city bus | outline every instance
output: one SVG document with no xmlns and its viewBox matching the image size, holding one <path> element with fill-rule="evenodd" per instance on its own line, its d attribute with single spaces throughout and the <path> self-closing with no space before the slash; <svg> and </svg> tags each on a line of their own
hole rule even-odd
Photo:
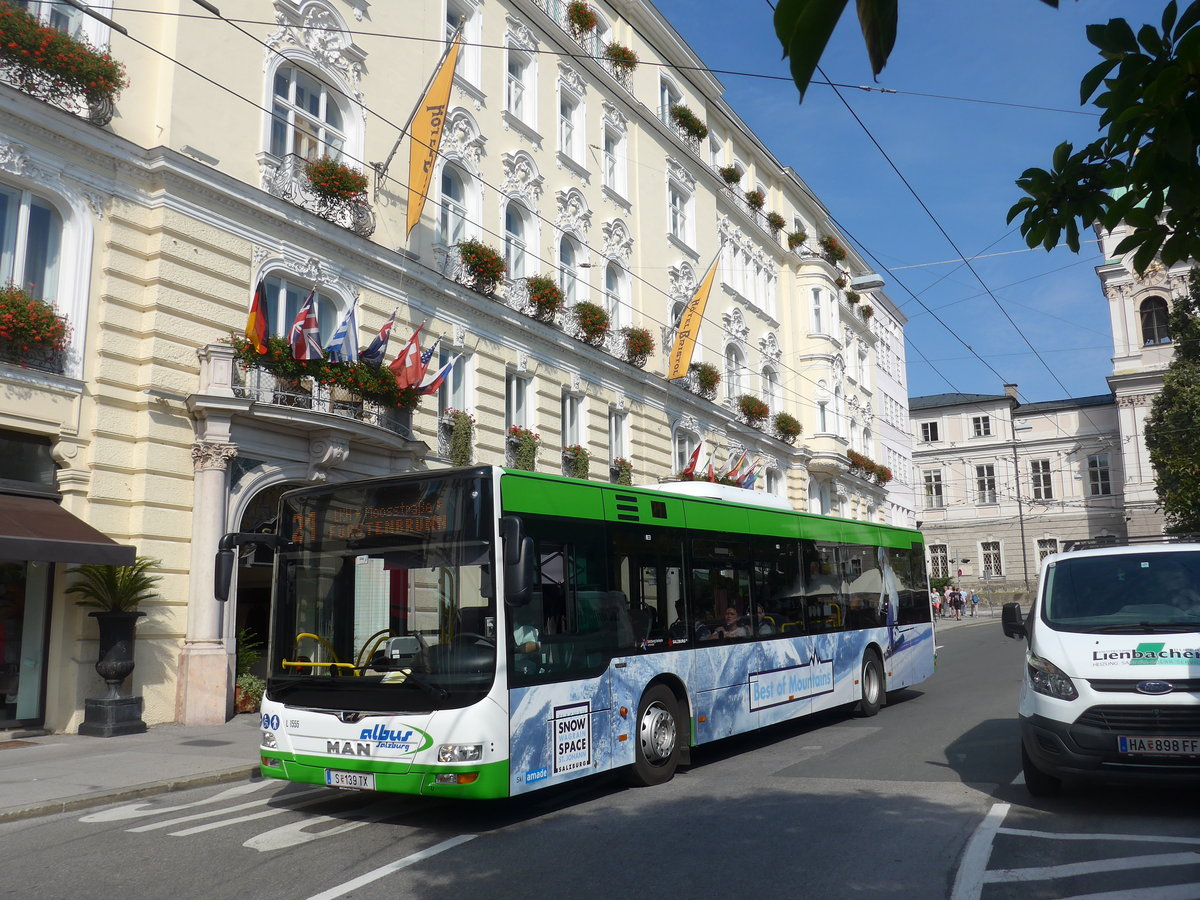
<svg viewBox="0 0 1200 900">
<path fill-rule="evenodd" d="M 915 530 L 796 512 L 780 497 L 703 481 L 631 487 L 486 466 L 427 471 L 297 490 L 281 495 L 278 534 L 227 534 L 217 556 L 216 595 L 227 598 L 239 546 L 255 543 L 274 549 L 268 680 L 261 706 L 260 768 L 266 777 L 352 789 L 464 798 L 505 798 L 618 768 L 642 786 L 667 782 L 698 745 L 842 705 L 873 716 L 891 693 L 931 676 L 935 653 L 922 538 Z"/>
</svg>

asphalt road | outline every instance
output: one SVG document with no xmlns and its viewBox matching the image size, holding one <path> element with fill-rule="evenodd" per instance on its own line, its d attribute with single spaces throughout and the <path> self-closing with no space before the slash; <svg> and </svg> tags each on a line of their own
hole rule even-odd
<svg viewBox="0 0 1200 900">
<path fill-rule="evenodd" d="M 870 720 L 832 713 L 693 751 L 693 764 L 664 787 L 632 790 L 610 775 L 515 801 L 469 804 L 343 792 L 264 781 L 198 789 L 126 804 L 0 826 L 0 896 L 52 898 L 109 895 L 121 890 L 143 898 L 358 897 L 610 898 L 623 893 L 669 897 L 839 898 L 856 896 L 966 900 L 1039 897 L 1200 898 L 1198 793 L 1092 788 L 1034 804 L 1015 780 L 1019 771 L 1015 703 L 1024 645 L 1002 637 L 998 620 L 982 620 L 942 631 L 937 674 L 918 689 L 903 692 Z"/>
</svg>

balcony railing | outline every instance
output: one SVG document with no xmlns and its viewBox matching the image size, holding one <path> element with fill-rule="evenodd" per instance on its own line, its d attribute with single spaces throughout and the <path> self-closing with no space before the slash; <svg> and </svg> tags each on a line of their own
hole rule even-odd
<svg viewBox="0 0 1200 900">
<path fill-rule="evenodd" d="M 112 120 L 116 105 L 111 97 L 101 97 L 90 99 L 81 91 L 76 91 L 49 72 L 31 69 L 27 66 L 15 65 L 0 57 L 0 82 L 8 84 L 23 92 L 63 110 L 82 117 L 96 126 L 105 126 Z"/>
<path fill-rule="evenodd" d="M 285 378 L 258 366 L 243 367 L 237 363 L 233 349 L 225 344 L 214 344 L 201 348 L 200 391 L 201 395 L 233 397 L 281 410 L 295 411 L 298 418 L 312 414 L 326 414 L 376 427 L 407 439 L 412 439 L 411 412 L 369 401 L 341 387 L 322 385 L 307 377 L 296 379 Z"/>
<path fill-rule="evenodd" d="M 277 162 L 268 157 L 263 161 L 262 184 L 267 192 L 307 210 L 339 226 L 364 237 L 371 237 L 376 227 L 375 215 L 369 203 L 362 197 L 351 199 L 331 198 L 315 192 L 305 171 L 305 159 L 295 154 L 289 154 Z"/>
</svg>

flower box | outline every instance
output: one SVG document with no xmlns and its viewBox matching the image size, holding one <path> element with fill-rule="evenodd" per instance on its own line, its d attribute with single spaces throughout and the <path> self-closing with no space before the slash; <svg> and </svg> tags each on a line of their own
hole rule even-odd
<svg viewBox="0 0 1200 900">
<path fill-rule="evenodd" d="M 694 377 L 696 386 L 696 393 L 710 400 L 715 399 L 717 390 L 721 377 L 720 373 L 716 366 L 709 363 L 691 363 L 689 367 L 689 374 Z"/>
<path fill-rule="evenodd" d="M 758 398 L 748 394 L 743 394 L 737 398 L 737 409 L 740 416 L 747 425 L 758 428 L 761 424 L 770 414 L 769 408 L 765 402 Z"/>
<path fill-rule="evenodd" d="M 808 236 L 804 231 L 795 231 L 788 234 L 787 239 L 787 246 L 789 250 L 794 251 L 806 241 Z"/>
<path fill-rule="evenodd" d="M 780 412 L 775 415 L 772 420 L 773 429 L 776 437 L 789 444 L 794 444 L 802 432 L 802 425 L 796 418 L 785 412 Z"/>
<path fill-rule="evenodd" d="M 628 74 L 637 68 L 639 61 L 637 54 L 631 49 L 618 43 L 614 42 L 608 44 L 603 51 L 604 58 L 619 72 Z"/>
<path fill-rule="evenodd" d="M 0 358 L 22 366 L 61 372 L 63 356 L 69 340 L 70 332 L 66 319 L 58 314 L 54 306 L 46 300 L 32 298 L 25 290 L 10 284 L 0 288 Z"/>
<path fill-rule="evenodd" d="M 728 186 L 732 186 L 740 182 L 743 174 L 739 168 L 735 165 L 730 165 L 726 166 L 722 166 L 717 169 L 719 175 Z"/>
<path fill-rule="evenodd" d="M 310 183 L 311 189 L 316 196 L 328 201 L 347 203 L 362 199 L 367 189 L 368 183 L 365 174 L 328 156 L 317 159 L 305 161 L 304 172 Z"/>
<path fill-rule="evenodd" d="M 522 426 L 514 425 L 508 431 L 506 438 L 513 467 L 521 470 L 530 471 L 535 471 L 537 453 L 540 442 L 540 435 Z"/>
<path fill-rule="evenodd" d="M 824 234 L 819 239 L 819 243 L 822 250 L 822 254 L 827 261 L 832 263 L 836 263 L 845 259 L 846 255 L 846 251 L 837 238 L 832 235 Z"/>
<path fill-rule="evenodd" d="M 786 222 L 783 216 L 776 212 L 769 212 L 766 217 L 766 222 L 772 233 L 776 235 L 784 228 Z"/>
<path fill-rule="evenodd" d="M 530 276 L 526 281 L 534 317 L 541 321 L 552 321 L 559 310 L 564 306 L 564 296 L 561 289 L 552 278 L 542 275 Z"/>
<path fill-rule="evenodd" d="M 862 296 L 858 292 L 851 290 L 847 290 L 845 293 L 845 298 L 850 304 L 854 304 L 858 303 Z"/>
<path fill-rule="evenodd" d="M 622 330 L 624 352 L 626 361 L 638 368 L 643 368 L 649 357 L 655 351 L 655 343 L 653 337 L 649 331 L 643 328 L 629 327 Z"/>
<path fill-rule="evenodd" d="M 566 13 L 567 19 L 573 32 L 577 35 L 588 34 L 595 30 L 599 22 L 596 12 L 583 0 L 572 0 L 567 6 Z"/>
<path fill-rule="evenodd" d="M 697 141 L 705 139 L 708 134 L 708 129 L 705 123 L 693 112 L 686 106 L 682 104 L 672 104 L 669 110 L 670 119 L 686 136 Z"/>
<path fill-rule="evenodd" d="M 457 247 L 468 285 L 484 295 L 491 295 L 506 273 L 506 265 L 504 259 L 494 248 L 475 240 L 466 240 L 459 243 Z"/>
<path fill-rule="evenodd" d="M 581 340 L 593 346 L 599 346 L 603 341 L 610 327 L 610 320 L 607 311 L 602 307 L 594 303 L 585 301 L 576 304 L 573 310 L 577 326 L 580 332 Z"/>
<path fill-rule="evenodd" d="M 610 467 L 610 474 L 612 483 L 624 486 L 632 486 L 632 478 L 633 464 L 627 459 L 622 457 L 618 457 L 612 460 Z"/>
<path fill-rule="evenodd" d="M 449 432 L 448 438 L 447 457 L 452 466 L 465 466 L 471 464 L 475 423 L 474 416 L 462 410 L 447 409 L 442 418 Z"/>
<path fill-rule="evenodd" d="M 589 478 L 591 453 L 580 445 L 571 445 L 562 448 L 564 476 L 585 479 Z"/>
<path fill-rule="evenodd" d="M 754 189 L 745 193 L 745 198 L 748 205 L 753 211 L 757 212 L 761 210 L 765 204 L 765 196 L 762 190 Z"/>
</svg>

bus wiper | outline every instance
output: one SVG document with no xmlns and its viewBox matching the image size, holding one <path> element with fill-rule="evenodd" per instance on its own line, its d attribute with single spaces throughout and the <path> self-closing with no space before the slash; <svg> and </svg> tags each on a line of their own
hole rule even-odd
<svg viewBox="0 0 1200 900">
<path fill-rule="evenodd" d="M 430 682 L 423 677 L 413 672 L 411 668 L 405 668 L 389 673 L 384 678 L 384 682 L 394 684 L 412 683 L 437 699 L 444 700 L 449 696 L 448 692 L 443 688 Z"/>
</svg>

